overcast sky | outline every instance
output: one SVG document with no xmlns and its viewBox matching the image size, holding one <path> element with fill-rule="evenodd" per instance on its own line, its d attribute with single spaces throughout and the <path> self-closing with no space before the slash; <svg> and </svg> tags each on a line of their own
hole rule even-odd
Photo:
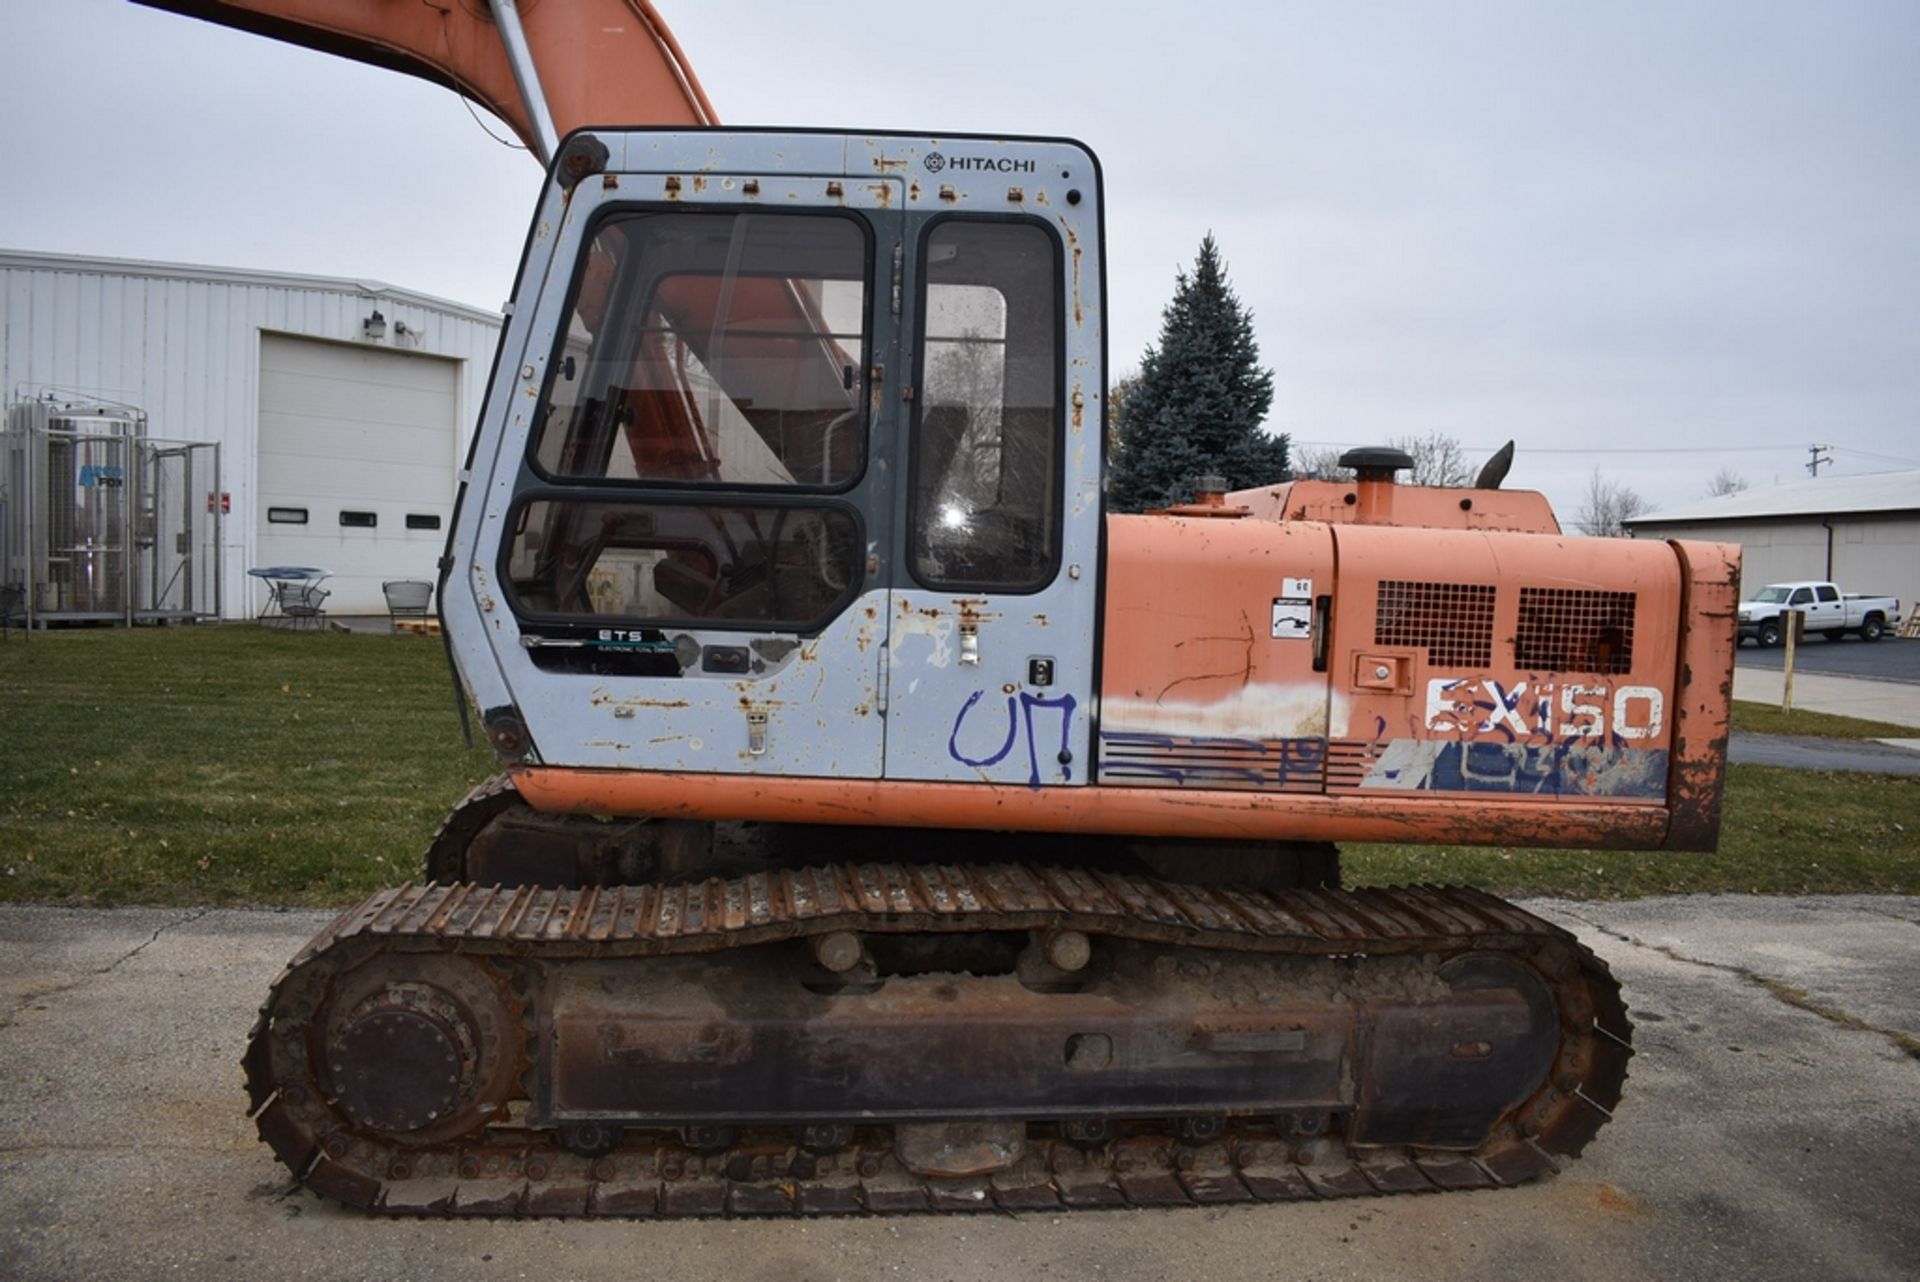
<svg viewBox="0 0 1920 1282">
<path fill-rule="evenodd" d="M 1076 135 L 1102 156 L 1107 179 L 1112 374 L 1127 373 L 1154 336 L 1175 276 L 1210 229 L 1218 238 L 1278 389 L 1269 425 L 1303 442 L 1357 444 L 1434 431 L 1453 433 L 1479 458 L 1512 436 L 1520 448 L 1510 485 L 1546 489 L 1569 524 L 1595 465 L 1662 507 L 1695 500 L 1722 465 L 1758 484 L 1803 478 L 1809 443 L 1835 445 L 1835 474 L 1920 465 L 1920 2 L 1692 3 L 1129 3 L 657 0 L 727 123 Z M 161 259 L 372 279 L 495 308 L 508 292 L 539 176 L 531 160 L 490 140 L 455 95 L 424 83 L 111 0 L 0 0 L 0 247 Z"/>
</svg>

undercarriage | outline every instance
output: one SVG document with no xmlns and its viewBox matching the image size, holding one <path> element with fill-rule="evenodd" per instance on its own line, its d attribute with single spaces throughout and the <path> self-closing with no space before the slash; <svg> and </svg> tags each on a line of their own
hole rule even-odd
<svg viewBox="0 0 1920 1282">
<path fill-rule="evenodd" d="M 1463 889 L 1287 889 L 1187 884 L 1147 873 L 1035 863 L 949 864 L 891 861 L 764 869 L 728 878 L 564 887 L 435 884 L 383 892 L 330 924 L 276 981 L 245 1056 L 248 1085 L 261 1135 L 308 1188 L 351 1206 L 393 1214 L 673 1216 L 858 1213 L 1275 1200 L 1505 1185 L 1532 1180 L 1579 1152 L 1611 1114 L 1625 1080 L 1630 1024 L 1607 969 L 1565 931 L 1491 896 Z"/>
</svg>

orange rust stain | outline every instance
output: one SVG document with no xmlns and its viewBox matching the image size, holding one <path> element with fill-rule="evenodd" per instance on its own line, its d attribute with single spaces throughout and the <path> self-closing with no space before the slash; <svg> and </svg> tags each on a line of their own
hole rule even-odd
<svg viewBox="0 0 1920 1282">
<path fill-rule="evenodd" d="M 678 709 L 691 707 L 688 700 L 617 699 L 610 695 L 602 693 L 594 696 L 590 701 L 593 706 L 612 706 L 632 708 L 665 709 Z"/>
<path fill-rule="evenodd" d="M 1083 309 L 1081 299 L 1080 282 L 1081 272 L 1082 250 L 1077 243 L 1072 248 L 1074 314 L 1076 327 L 1083 322 Z"/>
</svg>

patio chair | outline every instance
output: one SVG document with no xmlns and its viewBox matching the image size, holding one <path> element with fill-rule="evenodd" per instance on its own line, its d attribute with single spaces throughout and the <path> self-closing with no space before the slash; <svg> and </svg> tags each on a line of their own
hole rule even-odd
<svg viewBox="0 0 1920 1282">
<path fill-rule="evenodd" d="M 8 629 L 19 628 L 25 637 L 30 637 L 26 617 L 24 588 L 18 584 L 0 584 L 0 640 L 5 640 Z"/>
<path fill-rule="evenodd" d="M 289 621 L 289 628 L 297 629 L 307 625 L 319 630 L 325 623 L 324 602 L 331 592 L 314 584 L 287 583 L 282 586 L 278 595 L 281 611 Z"/>
<path fill-rule="evenodd" d="M 383 589 L 390 615 L 390 630 L 397 632 L 400 619 L 415 619 L 424 620 L 429 617 L 428 610 L 434 588 L 430 582 L 414 580 L 383 581 Z"/>
</svg>

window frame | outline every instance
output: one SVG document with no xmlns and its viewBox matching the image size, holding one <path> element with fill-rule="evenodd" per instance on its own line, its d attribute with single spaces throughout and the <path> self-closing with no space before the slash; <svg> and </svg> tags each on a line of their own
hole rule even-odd
<svg viewBox="0 0 1920 1282">
<path fill-rule="evenodd" d="M 1067 425 L 1066 380 L 1067 325 L 1065 295 L 1065 245 L 1054 224 L 1031 214 L 954 212 L 935 215 L 919 226 L 915 248 L 915 307 L 912 331 L 903 337 L 914 347 L 911 374 L 915 395 L 905 420 L 901 470 L 906 490 L 906 520 L 901 532 L 900 562 L 913 586 L 927 591 L 1029 596 L 1044 592 L 1058 580 L 1065 558 L 1066 497 L 1061 488 L 1065 475 Z M 914 550 L 921 517 L 919 473 L 921 423 L 928 403 L 920 393 L 926 383 L 929 244 L 940 227 L 956 223 L 971 225 L 1012 224 L 1039 228 L 1052 248 L 1051 299 L 1054 320 L 1052 482 L 1055 489 L 1050 523 L 1051 551 L 1043 575 L 1029 584 L 1017 586 L 980 580 L 936 580 L 922 576 Z"/>
<path fill-rule="evenodd" d="M 710 208 L 671 202 L 617 202 L 600 207 L 582 233 L 581 244 L 589 250 L 608 223 L 637 215 L 690 215 L 714 218 L 764 217 L 768 218 L 797 217 L 832 218 L 852 223 L 863 239 L 861 338 L 864 359 L 858 371 L 859 465 L 842 481 L 831 485 L 755 483 L 731 481 L 577 475 L 547 471 L 538 456 L 545 428 L 545 419 L 528 432 L 523 464 L 542 483 L 558 486 L 629 491 L 644 489 L 700 494 L 735 493 L 758 495 L 843 495 L 860 486 L 872 464 L 874 420 L 872 372 L 876 340 L 875 311 L 880 294 L 876 277 L 876 230 L 861 210 L 826 206 L 767 208 L 722 205 Z M 553 391 L 565 359 L 569 330 L 585 280 L 590 254 L 582 253 L 565 297 L 536 405 L 536 413 L 552 404 Z M 658 273 L 656 281 L 692 274 L 682 270 Z M 757 273 L 740 279 L 779 279 Z"/>
</svg>

